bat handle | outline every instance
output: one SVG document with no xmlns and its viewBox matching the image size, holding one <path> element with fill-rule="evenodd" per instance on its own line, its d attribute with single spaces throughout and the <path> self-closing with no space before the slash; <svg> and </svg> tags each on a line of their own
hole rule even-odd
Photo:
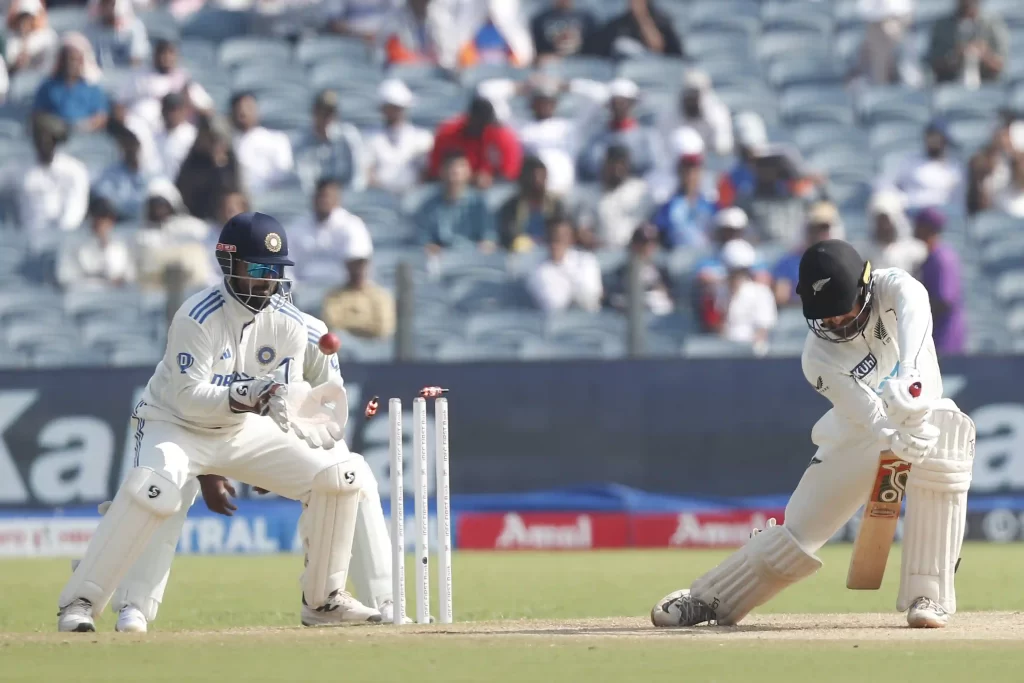
<svg viewBox="0 0 1024 683">
<path fill-rule="evenodd" d="M 920 397 L 922 390 L 922 385 L 920 382 L 916 382 L 910 385 L 909 390 L 910 395 L 915 398 Z"/>
</svg>

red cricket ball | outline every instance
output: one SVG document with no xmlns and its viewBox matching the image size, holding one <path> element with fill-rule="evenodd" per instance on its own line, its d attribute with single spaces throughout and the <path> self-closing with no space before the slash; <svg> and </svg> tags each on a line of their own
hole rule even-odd
<svg viewBox="0 0 1024 683">
<path fill-rule="evenodd" d="M 318 344 L 319 350 L 326 355 L 333 355 L 337 353 L 341 345 L 341 339 L 335 334 L 329 332 L 320 337 Z"/>
</svg>

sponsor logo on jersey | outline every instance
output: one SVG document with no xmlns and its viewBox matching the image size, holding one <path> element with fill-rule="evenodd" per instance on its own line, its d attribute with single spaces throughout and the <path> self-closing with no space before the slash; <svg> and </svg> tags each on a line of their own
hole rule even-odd
<svg viewBox="0 0 1024 683">
<path fill-rule="evenodd" d="M 877 365 L 877 359 L 873 354 L 869 353 L 863 360 L 854 367 L 851 373 L 856 379 L 863 379 L 876 369 Z"/>
<path fill-rule="evenodd" d="M 267 365 L 273 362 L 276 357 L 276 351 L 270 346 L 262 346 L 257 352 L 256 356 L 257 360 L 260 364 Z"/>
<path fill-rule="evenodd" d="M 221 357 L 221 360 L 229 360 L 232 356 L 232 354 L 230 348 L 229 348 L 224 351 L 224 352 Z"/>
<path fill-rule="evenodd" d="M 236 381 L 241 380 L 253 379 L 245 373 L 233 372 L 234 373 L 220 374 L 214 374 L 210 382 L 212 385 L 219 386 L 229 386 Z"/>
<path fill-rule="evenodd" d="M 183 352 L 177 354 L 177 363 L 181 374 L 186 374 L 186 371 L 194 364 L 194 357 L 189 353 Z"/>
</svg>

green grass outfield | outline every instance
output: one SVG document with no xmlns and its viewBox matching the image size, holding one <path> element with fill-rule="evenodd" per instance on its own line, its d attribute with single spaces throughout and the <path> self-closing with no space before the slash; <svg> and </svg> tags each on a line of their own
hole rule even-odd
<svg viewBox="0 0 1024 683">
<path fill-rule="evenodd" d="M 99 634 L 56 634 L 56 598 L 69 572 L 68 560 L 0 560 L 0 681 L 478 681 L 487 683 L 597 681 L 837 682 L 913 676 L 928 681 L 1024 681 L 1024 545 L 967 545 L 958 577 L 959 611 L 949 629 L 911 632 L 894 610 L 899 557 L 894 551 L 884 587 L 878 592 L 855 592 L 844 589 L 849 546 L 828 547 L 821 553 L 826 566 L 815 577 L 787 591 L 738 628 L 652 629 L 646 617 L 652 604 L 669 591 L 684 586 L 725 555 L 708 551 L 626 551 L 546 553 L 460 553 L 454 559 L 455 626 L 362 626 L 332 629 L 302 629 L 298 624 L 300 558 L 296 556 L 177 558 L 158 622 L 143 636 L 115 634 L 109 613 L 99 622 Z M 412 613 L 415 594 L 410 561 L 407 588 Z"/>
</svg>

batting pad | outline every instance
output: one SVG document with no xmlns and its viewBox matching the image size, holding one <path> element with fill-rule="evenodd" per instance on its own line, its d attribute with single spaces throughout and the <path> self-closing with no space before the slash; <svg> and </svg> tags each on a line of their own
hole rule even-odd
<svg viewBox="0 0 1024 683">
<path fill-rule="evenodd" d="M 176 484 L 165 476 L 147 467 L 136 467 L 129 474 L 100 522 L 84 556 L 61 593 L 58 607 L 66 606 L 78 597 L 91 601 L 94 619 L 102 613 L 119 584 L 138 559 L 163 521 L 177 512 L 181 506 L 181 494 Z"/>
<path fill-rule="evenodd" d="M 900 587 L 896 607 L 901 612 L 907 610 L 916 598 L 926 597 L 938 602 L 949 614 L 956 611 L 954 575 L 965 532 L 967 495 L 971 483 L 976 431 L 973 420 L 958 410 L 942 409 L 932 411 L 931 422 L 941 431 L 934 453 L 912 466 L 907 483 Z"/>
<path fill-rule="evenodd" d="M 329 466 L 314 477 L 308 504 L 303 515 L 308 517 L 303 526 L 309 530 L 307 564 L 302 580 L 303 591 L 307 606 L 315 608 L 323 606 L 333 591 L 345 588 L 351 556 L 363 476 L 356 461 L 349 460 Z"/>
<path fill-rule="evenodd" d="M 820 559 L 804 551 L 790 532 L 783 526 L 772 526 L 756 534 L 740 549 L 692 584 L 691 595 L 705 602 L 715 610 L 718 624 L 735 625 L 756 607 L 767 602 L 785 588 L 815 573 L 822 565 Z"/>
</svg>

